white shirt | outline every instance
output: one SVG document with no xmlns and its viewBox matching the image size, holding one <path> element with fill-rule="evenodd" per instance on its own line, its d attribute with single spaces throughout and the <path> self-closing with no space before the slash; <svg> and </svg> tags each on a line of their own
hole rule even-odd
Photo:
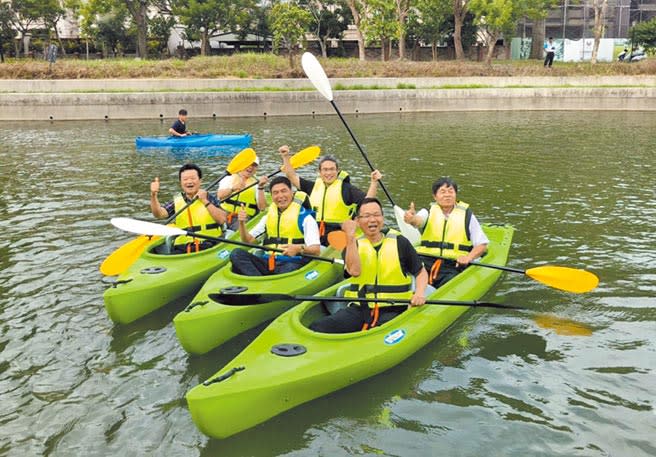
<svg viewBox="0 0 656 457">
<path fill-rule="evenodd" d="M 469 223 L 469 230 L 473 246 L 477 246 L 481 244 L 489 244 L 489 240 L 483 231 L 480 224 L 473 213 Z M 429 211 L 423 208 L 417 212 L 416 216 L 422 220 L 420 226 L 423 228 L 425 225 L 429 215 Z M 447 220 L 449 216 L 445 216 Z"/>
<path fill-rule="evenodd" d="M 304 244 L 307 246 L 320 245 L 320 238 L 318 225 L 316 221 L 312 216 L 309 215 L 304 218 L 303 224 Z M 267 217 L 263 217 L 249 233 L 252 236 L 256 238 L 266 232 L 266 223 Z"/>
<path fill-rule="evenodd" d="M 219 188 L 217 189 L 222 190 L 227 189 L 231 191 L 230 194 L 232 194 L 231 188 L 235 187 L 234 183 L 234 179 L 236 175 L 229 175 L 221 180 L 219 184 Z M 260 202 L 260 193 L 256 188 L 256 203 L 259 208 Z"/>
<path fill-rule="evenodd" d="M 546 42 L 544 46 L 545 51 L 549 53 L 550 52 L 555 53 L 556 51 L 556 46 L 554 42 L 550 43 Z"/>
</svg>

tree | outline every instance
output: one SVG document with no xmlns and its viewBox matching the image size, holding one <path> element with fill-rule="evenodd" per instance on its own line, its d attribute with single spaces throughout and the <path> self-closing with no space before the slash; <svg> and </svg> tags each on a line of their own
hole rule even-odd
<svg viewBox="0 0 656 457">
<path fill-rule="evenodd" d="M 313 18 L 312 30 L 318 39 L 323 58 L 327 57 L 327 45 L 328 39 L 334 38 L 338 39 L 342 37 L 343 33 L 347 28 L 352 19 L 351 13 L 346 4 L 339 0 L 336 1 L 332 0 L 323 1 L 319 0 L 304 0 L 299 5 L 307 8 Z"/>
<path fill-rule="evenodd" d="M 353 19 L 353 24 L 355 25 L 357 33 L 358 49 L 359 60 L 362 61 L 366 60 L 365 51 L 364 35 L 362 31 L 362 26 L 363 14 L 366 10 L 366 4 L 364 0 L 346 0 L 348 6 L 351 12 Z"/>
<path fill-rule="evenodd" d="M 593 27 L 594 39 L 593 48 L 591 58 L 591 63 L 596 65 L 600 41 L 605 31 L 605 23 L 608 4 L 608 0 L 592 0 L 592 4 L 594 13 L 594 29 Z"/>
<path fill-rule="evenodd" d="M 644 46 L 645 50 L 651 52 L 656 50 L 656 18 L 654 18 L 649 21 L 640 23 L 632 27 L 629 31 L 629 35 L 633 41 L 632 45 Z"/>
<path fill-rule="evenodd" d="M 294 59 L 295 51 L 300 43 L 313 20 L 312 16 L 309 12 L 297 5 L 292 3 L 278 3 L 271 9 L 270 25 L 273 35 L 273 42 L 276 49 L 282 44 L 287 49 L 289 57 L 290 68 L 294 68 Z"/>
<path fill-rule="evenodd" d="M 175 17 L 161 15 L 151 19 L 149 31 L 151 40 L 155 43 L 156 49 L 160 56 L 166 54 L 168 47 L 168 40 L 172 29 L 176 23 Z"/>
<path fill-rule="evenodd" d="M 20 37 L 23 42 L 23 50 L 25 56 L 29 53 L 29 43 L 28 36 L 33 25 L 42 21 L 44 16 L 50 11 L 52 5 L 50 0 L 11 0 L 10 4 L 10 8 L 13 13 L 10 19 L 12 26 L 20 33 Z"/>
<path fill-rule="evenodd" d="M 366 12 L 361 22 L 362 32 L 367 42 L 380 42 L 381 48 L 381 60 L 386 61 L 390 56 L 391 40 L 399 37 L 399 24 L 395 19 L 395 5 L 394 0 L 368 0 Z"/>
<path fill-rule="evenodd" d="M 15 36 L 15 32 L 12 27 L 12 22 L 13 12 L 11 9 L 9 4 L 5 3 L 0 3 L 0 62 L 4 63 L 4 51 L 5 43 L 11 43 Z"/>
<path fill-rule="evenodd" d="M 447 17 L 449 9 L 449 0 L 418 0 L 416 4 L 416 10 L 417 14 L 413 15 L 412 28 L 413 33 L 422 41 L 431 45 L 432 55 L 432 60 L 437 60 L 437 45 L 444 40 L 450 31 Z"/>
<path fill-rule="evenodd" d="M 147 47 L 147 38 L 149 17 L 148 16 L 148 9 L 152 4 L 152 0 L 118 0 L 127 8 L 136 26 L 137 32 L 136 49 L 137 53 L 137 57 L 143 58 L 147 58 L 148 54 Z"/>
<path fill-rule="evenodd" d="M 405 59 L 405 42 L 407 31 L 407 21 L 409 12 L 412 5 L 416 1 L 412 0 L 394 0 L 395 6 L 396 17 L 398 24 L 398 39 L 399 59 Z"/>
<path fill-rule="evenodd" d="M 462 40 L 462 31 L 464 22 L 469 10 L 469 6 L 470 0 L 452 0 L 452 10 L 454 18 L 454 28 L 453 37 L 456 60 L 464 60 L 464 52 Z"/>
<path fill-rule="evenodd" d="M 55 38 L 59 44 L 61 51 L 65 56 L 66 53 L 58 31 L 56 25 L 65 15 L 66 11 L 62 6 L 59 0 L 43 0 L 42 6 L 44 7 L 41 19 L 50 33 L 53 33 Z"/>
<path fill-rule="evenodd" d="M 520 0 L 470 0 L 469 6 L 476 18 L 476 23 L 479 27 L 479 31 L 483 36 L 487 49 L 485 63 L 489 65 L 493 55 L 496 42 L 503 34 L 509 39 L 516 27 L 518 20 L 523 14 L 525 10 Z"/>
</svg>

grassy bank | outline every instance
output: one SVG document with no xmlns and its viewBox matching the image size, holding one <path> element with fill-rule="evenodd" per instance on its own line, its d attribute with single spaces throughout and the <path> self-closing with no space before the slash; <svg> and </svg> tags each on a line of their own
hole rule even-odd
<svg viewBox="0 0 656 457">
<path fill-rule="evenodd" d="M 305 77 L 298 61 L 295 68 L 289 68 L 288 58 L 269 54 L 236 54 L 231 56 L 211 57 L 197 57 L 187 60 L 171 59 L 163 60 L 111 59 L 92 60 L 74 59 L 59 59 L 51 68 L 46 61 L 27 59 L 10 60 L 0 65 L 0 79 L 79 79 L 126 78 L 252 78 L 256 79 L 273 78 L 297 78 Z M 521 61 L 496 61 L 490 66 L 477 62 L 438 61 L 434 62 L 394 61 L 387 62 L 373 61 L 360 62 L 356 59 L 331 58 L 321 60 L 328 77 L 427 77 L 502 76 L 602 76 L 625 75 L 656 75 L 656 59 L 650 59 L 637 63 L 599 63 L 595 65 L 587 63 L 555 63 L 553 68 L 545 69 L 539 60 Z"/>
</svg>

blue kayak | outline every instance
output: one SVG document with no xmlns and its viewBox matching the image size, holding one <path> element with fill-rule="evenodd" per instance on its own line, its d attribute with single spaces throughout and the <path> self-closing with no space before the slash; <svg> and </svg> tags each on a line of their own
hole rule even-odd
<svg viewBox="0 0 656 457">
<path fill-rule="evenodd" d="M 237 149 L 241 149 L 251 146 L 252 136 L 248 134 L 239 135 L 235 134 L 195 134 L 182 137 L 171 136 L 163 137 L 137 137 L 135 141 L 137 149 L 148 148 L 169 148 L 173 149 L 184 148 L 203 148 L 208 147 L 227 146 Z"/>
</svg>

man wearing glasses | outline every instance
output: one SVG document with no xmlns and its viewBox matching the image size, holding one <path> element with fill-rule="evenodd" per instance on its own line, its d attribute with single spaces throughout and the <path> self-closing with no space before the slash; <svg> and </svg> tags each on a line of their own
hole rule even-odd
<svg viewBox="0 0 656 457">
<path fill-rule="evenodd" d="M 285 145 L 278 148 L 283 161 L 283 170 L 289 179 L 295 187 L 309 195 L 312 208 L 316 213 L 316 217 L 319 227 L 322 245 L 326 246 L 327 234 L 333 231 L 341 229 L 341 223 L 351 218 L 357 205 L 366 197 L 375 197 L 379 180 L 383 177 L 378 170 L 372 171 L 370 184 L 366 194 L 351 184 L 349 175 L 344 171 L 340 170 L 336 158 L 330 155 L 323 156 L 319 161 L 318 170 L 318 177 L 313 181 L 300 177 L 291 165 L 289 157 L 289 147 Z"/>
<path fill-rule="evenodd" d="M 389 321 L 407 309 L 408 305 L 396 305 L 392 303 L 358 303 L 358 298 L 374 298 L 397 299 L 401 303 L 408 303 L 412 306 L 422 306 L 425 302 L 425 292 L 427 284 L 427 273 L 416 252 L 408 240 L 396 231 L 384 230 L 384 219 L 381 202 L 374 198 L 365 198 L 358 207 L 357 221 L 347 220 L 342 225 L 347 241 L 345 253 L 345 275 L 351 278 L 350 285 L 344 294 L 345 300 L 352 300 L 349 305 L 332 315 L 321 318 L 310 325 L 311 330 L 326 333 L 345 333 L 366 330 Z M 363 236 L 356 237 L 356 227 L 361 229 Z M 414 291 L 412 277 L 415 279 Z"/>
<path fill-rule="evenodd" d="M 469 263 L 483 255 L 487 248 L 489 241 L 468 204 L 457 200 L 458 185 L 449 177 L 441 177 L 432 185 L 432 190 L 435 201 L 431 206 L 430 211 L 425 209 L 416 212 L 413 202 L 404 216 L 404 221 L 418 228 L 422 233 L 421 242 L 417 251 L 429 274 L 429 281 L 433 287 L 438 288 L 466 268 Z"/>
</svg>

